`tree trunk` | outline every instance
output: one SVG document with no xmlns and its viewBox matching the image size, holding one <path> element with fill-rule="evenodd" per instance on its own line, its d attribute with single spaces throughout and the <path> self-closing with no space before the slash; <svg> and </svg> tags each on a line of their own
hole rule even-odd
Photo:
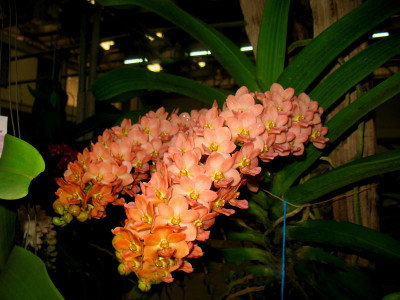
<svg viewBox="0 0 400 300">
<path fill-rule="evenodd" d="M 257 53 L 257 46 L 259 33 L 264 7 L 266 0 L 240 0 L 241 9 L 244 16 L 245 25 L 245 29 L 248 37 L 253 48 L 253 51 L 255 58 Z"/>
<path fill-rule="evenodd" d="M 354 191 L 359 196 L 359 206 L 358 206 L 353 194 L 345 199 L 333 203 L 333 216 L 335 220 L 346 221 L 358 223 L 373 229 L 379 229 L 377 206 L 378 197 L 374 186 L 368 185 L 359 188 L 359 193 L 355 190 L 347 192 L 351 195 Z M 347 163 L 354 159 L 360 154 L 364 157 L 375 153 L 375 149 L 376 141 L 374 120 L 371 118 L 365 121 L 365 129 L 359 128 L 353 132 L 334 149 L 329 156 L 337 166 Z M 332 24 L 361 4 L 362 0 L 310 0 L 314 21 L 314 37 L 316 36 Z M 326 118 L 329 119 L 346 106 L 346 101 L 342 101 Z M 345 61 L 365 48 L 365 45 L 361 45 L 344 58 Z M 358 98 L 357 92 L 352 92 L 349 96 L 350 103 Z M 359 139 L 363 135 L 363 150 L 361 154 L 358 149 L 360 144 Z M 357 217 L 357 206 L 360 210 L 361 218 Z M 336 69 L 339 65 L 333 68 Z"/>
</svg>

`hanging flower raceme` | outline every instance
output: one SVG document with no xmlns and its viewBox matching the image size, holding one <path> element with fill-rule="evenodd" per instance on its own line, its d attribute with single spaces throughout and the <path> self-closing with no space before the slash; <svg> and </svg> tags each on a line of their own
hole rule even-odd
<svg viewBox="0 0 400 300">
<path fill-rule="evenodd" d="M 155 112 L 151 111 L 141 118 L 136 125 L 125 119 L 121 125 L 105 130 L 95 143 L 81 153 L 76 161 L 69 164 L 63 178 L 56 179 L 60 187 L 55 194 L 59 197 L 52 205 L 59 216 L 52 219 L 56 225 L 65 225 L 75 218 L 80 221 L 105 217 L 107 204 L 124 206 L 127 218 L 123 226 L 111 230 L 114 234 L 113 244 L 119 264 L 118 269 L 122 276 L 134 272 L 139 279 L 139 288 L 147 292 L 153 284 L 173 281 L 171 273 L 180 270 L 190 273 L 193 269 L 187 259 L 204 255 L 197 241 L 206 241 L 210 235 L 210 228 L 219 214 L 232 215 L 235 211 L 232 207 L 248 209 L 248 201 L 240 199 L 239 187 L 246 185 L 252 191 L 258 191 L 258 181 L 262 179 L 260 161 L 269 162 L 280 156 L 302 155 L 308 141 L 320 149 L 325 148 L 327 128 L 321 125 L 322 109 L 303 92 L 298 98 L 291 87 L 285 90 L 278 84 L 272 84 L 270 91 L 263 93 L 251 93 L 246 87 L 242 87 L 233 95 L 229 95 L 221 111 L 215 102 L 211 109 L 193 110 L 189 113 L 173 113 L 169 116 L 162 107 Z M 125 202 L 121 195 L 133 197 L 134 201 Z"/>
</svg>

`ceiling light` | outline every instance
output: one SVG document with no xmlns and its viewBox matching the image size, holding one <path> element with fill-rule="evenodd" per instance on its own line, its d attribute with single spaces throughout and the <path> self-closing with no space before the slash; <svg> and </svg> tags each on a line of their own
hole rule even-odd
<svg viewBox="0 0 400 300">
<path fill-rule="evenodd" d="M 95 4 L 95 0 L 86 0 L 89 2 L 93 5 Z"/>
<path fill-rule="evenodd" d="M 100 44 L 100 45 L 103 49 L 107 51 L 107 50 L 111 49 L 109 48 L 115 44 L 114 41 L 106 41 L 101 43 Z"/>
<path fill-rule="evenodd" d="M 141 58 L 131 58 L 133 59 L 128 59 L 124 60 L 124 64 L 135 64 L 144 62 L 148 62 L 147 61 L 146 57 L 145 59 Z"/>
<path fill-rule="evenodd" d="M 151 41 L 154 41 L 155 39 L 153 36 L 145 34 L 145 37 Z"/>
<path fill-rule="evenodd" d="M 376 32 L 378 33 L 374 33 L 372 36 L 372 38 L 376 38 L 389 36 L 389 32 Z"/>
<path fill-rule="evenodd" d="M 198 56 L 209 55 L 212 53 L 208 50 L 203 50 L 199 51 L 194 51 L 189 53 L 189 56 Z"/>
<path fill-rule="evenodd" d="M 244 46 L 240 48 L 240 51 L 244 52 L 247 51 L 252 51 L 253 49 L 253 47 L 251 46 Z"/>
<path fill-rule="evenodd" d="M 206 66 L 206 62 L 202 61 L 199 61 L 198 63 L 199 67 L 203 68 L 204 67 Z"/>
<path fill-rule="evenodd" d="M 147 69 L 154 72 L 160 72 L 162 69 L 161 65 L 157 63 L 153 64 L 151 64 L 147 65 Z"/>
<path fill-rule="evenodd" d="M 162 38 L 164 37 L 162 32 L 157 32 L 156 35 L 157 37 Z"/>
</svg>

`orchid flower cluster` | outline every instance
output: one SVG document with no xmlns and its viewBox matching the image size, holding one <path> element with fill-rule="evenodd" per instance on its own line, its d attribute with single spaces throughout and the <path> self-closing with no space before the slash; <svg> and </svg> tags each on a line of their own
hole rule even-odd
<svg viewBox="0 0 400 300">
<path fill-rule="evenodd" d="M 30 248 L 34 253 L 40 252 L 44 257 L 45 262 L 48 267 L 54 268 L 53 263 L 55 262 L 57 254 L 56 243 L 57 245 L 56 232 L 54 229 L 54 225 L 50 216 L 46 215 L 46 211 L 38 205 L 32 207 L 28 204 L 27 206 L 21 205 L 18 209 L 18 218 L 20 225 L 20 229 L 23 234 L 23 244 L 26 248 Z"/>
<path fill-rule="evenodd" d="M 294 96 L 294 88 L 285 89 L 275 82 L 266 93 L 251 92 L 243 86 L 233 95 L 229 95 L 221 111 L 216 103 L 209 109 L 193 110 L 189 113 L 174 112 L 169 115 L 164 108 L 149 112 L 133 125 L 126 119 L 118 126 L 106 130 L 91 147 L 78 154 L 78 160 L 69 164 L 63 178 L 56 179 L 59 187 L 53 207 L 60 216 L 53 219 L 55 224 L 64 225 L 70 222 L 74 217 L 80 221 L 105 217 L 107 204 L 124 206 L 127 218 L 123 226 L 111 230 L 115 236 L 112 242 L 120 263 L 118 269 L 122 276 L 134 272 L 139 279 L 139 288 L 143 291 L 148 291 L 153 283 L 172 282 L 171 272 L 181 270 L 189 273 L 194 270 L 186 258 L 196 258 L 204 255 L 197 241 L 206 241 L 210 235 L 209 228 L 215 223 L 215 217 L 221 214 L 232 215 L 235 211 L 228 205 L 243 209 L 248 208 L 248 201 L 238 199 L 240 195 L 239 188 L 245 184 L 252 191 L 258 191 L 257 183 L 262 177 L 259 161 L 269 162 L 278 156 L 303 155 L 305 143 L 310 142 L 322 150 L 328 140 L 325 136 L 328 129 L 321 124 L 322 108 L 305 94 Z M 134 197 L 134 201 L 126 203 L 122 195 Z"/>
</svg>

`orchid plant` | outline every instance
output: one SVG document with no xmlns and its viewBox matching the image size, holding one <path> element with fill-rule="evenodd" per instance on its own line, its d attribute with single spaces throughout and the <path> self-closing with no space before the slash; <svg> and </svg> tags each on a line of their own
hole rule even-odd
<svg viewBox="0 0 400 300">
<path fill-rule="evenodd" d="M 169 115 L 162 107 L 155 111 L 150 111 L 135 124 L 125 118 L 121 125 L 105 130 L 95 143 L 78 155 L 78 160 L 69 164 L 63 178 L 56 179 L 59 186 L 53 208 L 60 216 L 53 219 L 56 225 L 66 225 L 75 217 L 80 221 L 95 218 L 105 218 L 107 204 L 124 206 L 127 218 L 124 227 L 117 227 L 112 230 L 115 236 L 112 242 L 119 262 L 118 271 L 122 276 L 134 272 L 139 279 L 139 288 L 143 291 L 149 291 L 152 284 L 173 281 L 171 272 L 181 270 L 188 273 L 194 271 L 187 259 L 204 255 L 197 241 L 206 241 L 210 235 L 209 229 L 214 223 L 215 217 L 221 214 L 229 216 L 236 212 L 227 205 L 243 209 L 249 208 L 247 200 L 239 200 L 241 186 L 246 185 L 251 191 L 257 191 L 260 171 L 258 160 L 268 163 L 278 156 L 299 155 L 304 154 L 304 145 L 310 142 L 320 149 L 325 148 L 327 128 L 322 126 L 321 119 L 322 109 L 304 93 L 296 97 L 292 88 L 285 89 L 275 82 L 266 93 L 250 92 L 247 87 L 242 87 L 233 95 L 229 95 L 221 111 L 215 101 L 213 108 L 181 113 L 175 112 Z M 123 194 L 133 197 L 134 201 L 125 202 Z"/>
</svg>

